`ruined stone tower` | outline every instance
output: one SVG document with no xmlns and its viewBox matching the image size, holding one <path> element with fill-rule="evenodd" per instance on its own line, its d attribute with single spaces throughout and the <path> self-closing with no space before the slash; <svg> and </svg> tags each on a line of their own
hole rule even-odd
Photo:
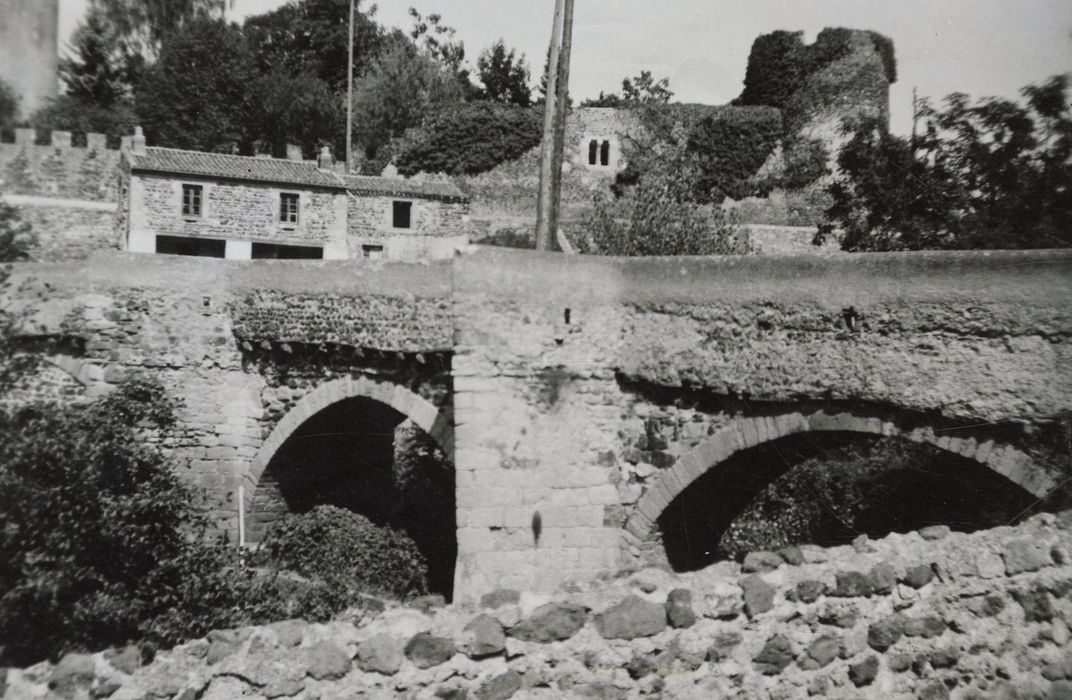
<svg viewBox="0 0 1072 700">
<path fill-rule="evenodd" d="M 20 115 L 26 117 L 44 104 L 47 99 L 56 96 L 58 89 L 58 0 L 0 0 L 0 78 L 13 87 L 20 98 Z"/>
</svg>

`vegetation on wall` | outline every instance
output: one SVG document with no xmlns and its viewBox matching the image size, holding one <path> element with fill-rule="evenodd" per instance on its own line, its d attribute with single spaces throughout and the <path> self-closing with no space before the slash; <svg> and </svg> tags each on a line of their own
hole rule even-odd
<svg viewBox="0 0 1072 700">
<path fill-rule="evenodd" d="M 1066 247 L 1072 243 L 1072 114 L 1069 104 L 1070 75 L 1060 75 L 1040 85 L 1023 88 L 1024 104 L 994 97 L 975 101 L 960 93 L 948 96 L 941 110 L 924 101 L 918 110 L 919 135 L 913 140 L 896 137 L 875 124 L 862 126 L 838 158 L 843 176 L 829 188 L 834 200 L 819 236 L 839 232 L 845 250 L 915 250 L 932 248 L 1033 248 Z"/>
<path fill-rule="evenodd" d="M 885 77 L 891 84 L 896 78 L 896 68 L 892 40 L 874 32 L 864 32 L 843 28 L 826 28 L 819 33 L 815 42 L 809 45 L 804 44 L 802 32 L 777 31 L 758 37 L 753 43 L 746 70 L 744 91 L 733 103 L 739 105 L 763 105 L 781 108 L 787 107 L 792 97 L 805 86 L 809 78 L 833 63 L 846 57 L 852 52 L 854 36 L 866 35 L 882 59 Z"/>
<path fill-rule="evenodd" d="M 771 154 L 784 134 L 781 112 L 770 108 L 740 109 L 723 110 L 702 120 L 688 136 L 687 151 L 695 156 L 696 177 L 692 184 L 696 201 L 719 204 L 727 197 L 736 199 L 768 193 L 752 178 Z"/>
<path fill-rule="evenodd" d="M 410 135 L 402 145 L 395 161 L 400 173 L 410 175 L 419 172 L 440 172 L 455 175 L 480 173 L 491 169 L 500 163 L 517 158 L 539 145 L 541 131 L 541 112 L 537 109 L 481 102 L 455 106 L 438 115 L 418 133 Z"/>
</svg>

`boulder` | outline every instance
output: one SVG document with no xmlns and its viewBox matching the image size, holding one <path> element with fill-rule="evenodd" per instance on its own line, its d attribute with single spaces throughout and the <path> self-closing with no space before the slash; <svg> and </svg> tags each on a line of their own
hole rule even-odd
<svg viewBox="0 0 1072 700">
<path fill-rule="evenodd" d="M 486 614 L 481 614 L 471 620 L 464 628 L 461 649 L 469 658 L 478 659 L 499 654 L 503 652 L 505 645 L 505 636 L 502 626 L 498 620 Z"/>
<path fill-rule="evenodd" d="M 868 577 L 873 591 L 878 594 L 887 594 L 891 593 L 897 581 L 896 572 L 893 566 L 887 562 L 882 562 L 873 567 L 869 572 Z"/>
<path fill-rule="evenodd" d="M 476 700 L 506 700 L 514 695 L 522 686 L 522 676 L 516 671 L 511 669 L 490 679 L 483 684 L 475 694 Z"/>
<path fill-rule="evenodd" d="M 845 629 L 853 628 L 859 618 L 859 611 L 855 605 L 847 604 L 829 605 L 819 613 L 819 621 L 824 624 L 831 625 Z"/>
<path fill-rule="evenodd" d="M 765 675 L 775 675 L 782 672 L 793 660 L 794 654 L 791 642 L 786 636 L 778 634 L 770 638 L 760 652 L 753 660 L 753 664 L 756 670 Z"/>
<path fill-rule="evenodd" d="M 872 655 L 860 662 L 849 666 L 849 678 L 856 687 L 862 687 L 871 684 L 875 678 L 877 674 L 879 666 L 879 660 L 877 656 Z"/>
<path fill-rule="evenodd" d="M 77 689 L 81 687 L 88 688 L 95 676 L 95 664 L 92 655 L 71 652 L 64 655 L 52 670 L 48 678 L 48 688 L 53 692 L 62 697 L 67 698 L 73 697 Z"/>
<path fill-rule="evenodd" d="M 1025 572 L 1032 572 L 1051 565 L 1052 563 L 1050 546 L 1045 543 L 1030 539 L 1023 538 L 1008 542 L 1002 554 L 1005 565 L 1006 574 L 1010 576 Z"/>
<path fill-rule="evenodd" d="M 1025 622 L 1047 622 L 1053 619 L 1054 611 L 1048 593 L 1040 588 L 1032 590 L 1021 590 L 1013 591 L 1013 597 L 1023 609 Z"/>
<path fill-rule="evenodd" d="M 943 539 L 949 535 L 951 531 L 948 525 L 931 525 L 923 528 L 919 530 L 919 534 L 922 539 L 929 541 L 934 541 Z"/>
<path fill-rule="evenodd" d="M 667 619 L 672 627 L 676 629 L 690 628 L 695 623 L 697 618 L 692 606 L 692 594 L 690 590 L 678 588 L 671 591 L 668 595 L 665 608 Z"/>
<path fill-rule="evenodd" d="M 775 570 L 785 563 L 784 559 L 780 556 L 772 552 L 764 551 L 749 552 L 745 557 L 742 563 L 742 571 L 746 573 L 763 573 Z"/>
<path fill-rule="evenodd" d="M 870 577 L 862 573 L 854 571 L 844 571 L 835 573 L 836 581 L 836 585 L 834 589 L 828 592 L 828 595 L 838 597 L 866 597 L 871 595 L 873 591 L 873 585 Z"/>
<path fill-rule="evenodd" d="M 804 564 L 804 556 L 800 546 L 792 545 L 777 550 L 777 554 L 790 566 L 798 566 Z"/>
<path fill-rule="evenodd" d="M 664 630 L 666 626 L 666 608 L 632 595 L 596 616 L 596 628 L 604 639 L 632 639 L 652 636 Z"/>
<path fill-rule="evenodd" d="M 351 670 L 352 664 L 350 657 L 338 646 L 333 641 L 322 641 L 305 650 L 305 663 L 307 675 L 317 680 L 336 680 L 345 676 Z"/>
<path fill-rule="evenodd" d="M 452 658 L 456 652 L 455 644 L 449 639 L 442 637 L 435 636 L 427 632 L 415 634 L 407 643 L 404 649 L 404 655 L 418 668 L 427 669 L 444 663 Z"/>
<path fill-rule="evenodd" d="M 506 634 L 522 641 L 546 643 L 568 639 L 578 632 L 586 623 L 588 616 L 587 609 L 582 606 L 572 604 L 550 603 L 535 610 L 530 616 L 508 630 Z"/>
<path fill-rule="evenodd" d="M 812 670 L 825 667 L 838 657 L 840 646 L 840 641 L 837 637 L 830 635 L 822 635 L 811 642 L 806 651 L 807 659 L 809 668 L 806 670 Z"/>
<path fill-rule="evenodd" d="M 707 586 L 702 590 L 702 598 L 703 602 L 701 612 L 705 617 L 714 618 L 733 618 L 738 616 L 744 609 L 743 591 L 739 586 L 725 581 L 716 581 L 713 585 Z"/>
<path fill-rule="evenodd" d="M 403 651 L 401 641 L 382 633 L 373 636 L 359 643 L 357 647 L 355 659 L 357 666 L 361 671 L 378 673 L 389 676 L 393 675 L 398 672 L 401 667 L 403 659 Z"/>
<path fill-rule="evenodd" d="M 759 577 L 754 575 L 743 578 L 740 582 L 743 591 L 744 607 L 749 619 L 772 609 L 776 588 Z"/>
<path fill-rule="evenodd" d="M 133 643 L 120 650 L 112 650 L 105 652 L 104 656 L 112 667 L 121 672 L 127 674 L 132 674 L 143 665 L 143 657 L 141 649 Z"/>
<path fill-rule="evenodd" d="M 903 619 L 900 615 L 892 615 L 870 625 L 868 632 L 868 644 L 877 651 L 885 651 L 895 644 L 902 637 L 904 624 Z"/>
<path fill-rule="evenodd" d="M 707 652 L 707 659 L 711 661 L 720 661 L 731 656 L 734 650 L 742 642 L 742 635 L 737 632 L 725 632 L 717 634 Z"/>
<path fill-rule="evenodd" d="M 798 600 L 804 603 L 811 603 L 818 599 L 824 591 L 825 586 L 821 582 L 814 580 L 804 580 L 797 584 L 795 589 Z"/>
<path fill-rule="evenodd" d="M 927 565 L 919 565 L 908 568 L 902 580 L 902 582 L 914 589 L 919 589 L 931 582 L 934 577 L 933 569 Z"/>
</svg>

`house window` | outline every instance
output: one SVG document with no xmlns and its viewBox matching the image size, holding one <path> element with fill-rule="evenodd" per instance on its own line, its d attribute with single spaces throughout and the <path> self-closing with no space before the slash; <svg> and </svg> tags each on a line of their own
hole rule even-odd
<svg viewBox="0 0 1072 700">
<path fill-rule="evenodd" d="M 202 217 L 203 188 L 201 185 L 184 184 L 182 187 L 182 216 L 187 217 Z"/>
<path fill-rule="evenodd" d="M 284 224 L 297 225 L 299 221 L 299 195 L 296 193 L 281 193 L 280 198 L 280 221 Z"/>
<path fill-rule="evenodd" d="M 392 227 L 396 229 L 410 229 L 412 226 L 412 202 L 402 201 L 394 201 L 392 204 Z"/>
<path fill-rule="evenodd" d="M 253 242 L 251 248 L 251 259 L 323 259 L 323 248 L 314 246 L 303 246 Z"/>
<path fill-rule="evenodd" d="M 599 142 L 593 139 L 589 143 L 589 151 L 588 156 L 590 165 L 596 165 L 597 161 L 599 146 Z"/>
<path fill-rule="evenodd" d="M 610 161 L 610 144 L 609 140 L 603 140 L 600 150 L 600 166 L 608 166 Z"/>
<path fill-rule="evenodd" d="M 379 259 L 383 257 L 384 253 L 384 249 L 383 245 L 378 245 L 366 244 L 361 246 L 362 257 L 370 259 Z"/>
<path fill-rule="evenodd" d="M 155 245 L 155 253 L 162 254 L 221 258 L 225 257 L 226 242 L 223 240 L 175 236 L 157 235 Z"/>
</svg>

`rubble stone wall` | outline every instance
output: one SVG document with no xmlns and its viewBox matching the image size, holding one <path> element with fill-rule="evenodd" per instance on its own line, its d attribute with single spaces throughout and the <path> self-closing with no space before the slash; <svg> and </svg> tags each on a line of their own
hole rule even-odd
<svg viewBox="0 0 1072 700">
<path fill-rule="evenodd" d="M 216 631 L 144 661 L 136 647 L 67 657 L 0 675 L 0 694 L 5 698 L 41 697 L 49 690 L 59 697 L 162 698 L 421 698 L 470 697 L 483 699 L 632 698 L 636 697 L 774 699 L 832 698 L 1056 700 L 1072 694 L 1072 513 L 1036 515 L 1021 525 L 962 535 L 939 526 L 828 549 L 810 546 L 750 554 L 742 564 L 724 562 L 692 574 L 672 575 L 657 569 L 625 571 L 544 594 L 501 589 L 466 603 L 444 606 L 430 598 L 378 606 L 376 600 L 325 625 L 290 620 L 265 626 Z"/>
</svg>

